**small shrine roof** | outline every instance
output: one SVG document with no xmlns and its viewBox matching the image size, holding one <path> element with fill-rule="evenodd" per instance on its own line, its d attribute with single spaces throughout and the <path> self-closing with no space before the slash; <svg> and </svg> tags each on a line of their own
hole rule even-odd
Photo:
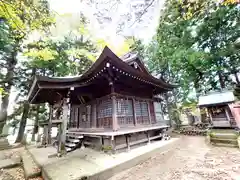
<svg viewBox="0 0 240 180">
<path fill-rule="evenodd" d="M 222 104 L 227 104 L 235 101 L 235 99 L 234 95 L 232 91 L 224 91 L 222 92 L 213 92 L 206 95 L 201 96 L 199 97 L 199 101 L 198 105 L 202 107 L 206 106 Z"/>
</svg>

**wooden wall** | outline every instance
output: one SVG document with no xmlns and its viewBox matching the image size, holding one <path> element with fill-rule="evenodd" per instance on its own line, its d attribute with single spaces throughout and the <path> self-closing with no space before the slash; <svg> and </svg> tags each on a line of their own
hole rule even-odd
<svg viewBox="0 0 240 180">
<path fill-rule="evenodd" d="M 106 96 L 106 97 L 93 101 L 87 104 L 77 105 L 71 105 L 69 128 L 105 128 L 112 129 L 113 125 L 113 109 L 111 96 Z M 144 99 L 126 96 L 122 95 L 116 97 L 116 103 L 117 121 L 119 128 L 130 127 L 134 127 L 136 124 L 141 125 L 157 124 L 159 120 L 156 116 L 156 110 L 154 102 L 150 99 Z"/>
</svg>

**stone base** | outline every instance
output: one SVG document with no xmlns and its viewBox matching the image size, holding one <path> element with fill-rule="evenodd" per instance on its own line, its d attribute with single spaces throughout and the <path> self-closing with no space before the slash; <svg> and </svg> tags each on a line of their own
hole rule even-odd
<svg viewBox="0 0 240 180">
<path fill-rule="evenodd" d="M 0 138 L 0 150 L 9 149 L 10 147 L 8 140 L 5 138 Z"/>
<path fill-rule="evenodd" d="M 237 140 L 238 142 L 238 146 L 240 149 L 240 136 L 239 135 Z"/>
</svg>

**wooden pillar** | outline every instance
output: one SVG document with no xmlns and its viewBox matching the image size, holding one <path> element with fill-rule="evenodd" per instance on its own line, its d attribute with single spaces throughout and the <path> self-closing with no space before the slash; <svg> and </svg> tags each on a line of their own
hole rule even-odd
<svg viewBox="0 0 240 180">
<path fill-rule="evenodd" d="M 231 119 L 229 113 L 227 109 L 227 107 L 224 108 L 226 115 L 227 119 L 231 125 Z"/>
<path fill-rule="evenodd" d="M 136 99 L 132 98 L 133 110 L 133 115 L 134 125 L 137 126 L 137 122 L 136 113 L 135 104 L 135 100 Z"/>
<path fill-rule="evenodd" d="M 114 155 L 116 152 L 116 141 L 114 137 L 115 136 L 112 136 L 110 142 L 111 140 L 110 144 L 111 142 L 112 152 Z"/>
<path fill-rule="evenodd" d="M 61 139 L 61 123 L 57 124 L 58 131 L 57 136 L 58 145 L 57 152 L 60 156 L 61 154 L 61 146 L 62 148 Z"/>
<path fill-rule="evenodd" d="M 44 124 L 43 127 L 43 134 L 42 145 L 46 146 L 47 144 L 47 140 L 48 132 L 47 125 Z"/>
<path fill-rule="evenodd" d="M 209 109 L 207 107 L 207 111 L 210 118 L 211 123 L 213 123 L 212 115 Z"/>
<path fill-rule="evenodd" d="M 60 129 L 60 133 L 61 139 L 59 143 L 59 147 L 60 151 L 59 154 L 60 156 L 66 153 L 65 145 L 66 139 L 67 122 L 68 114 L 68 100 L 66 97 L 63 101 L 63 108 L 62 121 Z"/>
<path fill-rule="evenodd" d="M 150 144 L 150 138 L 149 131 L 147 131 L 146 135 L 147 133 L 148 144 Z"/>
<path fill-rule="evenodd" d="M 117 131 L 118 129 L 117 114 L 117 104 L 116 97 L 114 94 L 112 97 L 112 125 L 113 131 Z"/>
<path fill-rule="evenodd" d="M 73 108 L 75 109 L 74 112 L 74 120 L 75 128 L 79 128 L 78 117 L 79 112 L 79 108 L 76 106 Z"/>
<path fill-rule="evenodd" d="M 150 126 L 152 123 L 151 119 L 150 106 L 150 101 L 147 102 L 148 110 L 149 122 Z"/>
<path fill-rule="evenodd" d="M 51 136 L 52 124 L 53 110 L 53 106 L 51 105 L 49 105 L 50 110 L 49 113 L 49 119 L 48 126 L 47 139 L 47 143 L 49 144 L 53 143 L 51 141 Z"/>
<path fill-rule="evenodd" d="M 125 135 L 126 139 L 127 151 L 130 151 L 130 144 L 129 135 Z"/>
<path fill-rule="evenodd" d="M 92 128 L 96 128 L 97 126 L 97 112 L 96 103 L 95 101 L 92 105 L 92 109 L 91 114 L 92 112 L 91 119 L 91 123 L 92 121 L 91 126 Z"/>
<path fill-rule="evenodd" d="M 154 123 L 156 124 L 157 122 L 155 110 L 155 106 L 154 102 L 154 101 L 150 103 L 152 103 L 152 107 L 154 119 Z M 163 111 L 162 110 L 162 112 L 163 112 Z"/>
</svg>

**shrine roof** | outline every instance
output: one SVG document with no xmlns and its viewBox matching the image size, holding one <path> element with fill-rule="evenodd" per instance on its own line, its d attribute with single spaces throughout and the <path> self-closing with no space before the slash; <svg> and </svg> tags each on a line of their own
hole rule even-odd
<svg viewBox="0 0 240 180">
<path fill-rule="evenodd" d="M 168 83 L 161 79 L 158 79 L 150 74 L 147 70 L 142 61 L 138 58 L 137 54 L 128 54 L 121 58 L 116 55 L 107 47 L 105 47 L 98 59 L 95 62 L 84 74 L 78 76 L 66 77 L 54 77 L 40 76 L 36 76 L 31 88 L 29 92 L 28 99 L 30 102 L 35 95 L 39 89 L 69 89 L 72 87 L 80 87 L 85 86 L 89 84 L 98 76 L 103 72 L 110 68 L 117 71 L 122 73 L 130 78 L 137 80 L 155 87 L 164 91 L 170 91 L 177 86 Z M 130 66 L 131 62 L 136 62 L 140 68 L 141 71 L 134 68 Z"/>
<path fill-rule="evenodd" d="M 202 96 L 199 97 L 199 101 L 198 105 L 201 107 L 215 105 L 227 104 L 235 101 L 235 99 L 234 95 L 232 91 L 227 91 L 223 92 L 213 92 L 206 95 Z"/>
</svg>

